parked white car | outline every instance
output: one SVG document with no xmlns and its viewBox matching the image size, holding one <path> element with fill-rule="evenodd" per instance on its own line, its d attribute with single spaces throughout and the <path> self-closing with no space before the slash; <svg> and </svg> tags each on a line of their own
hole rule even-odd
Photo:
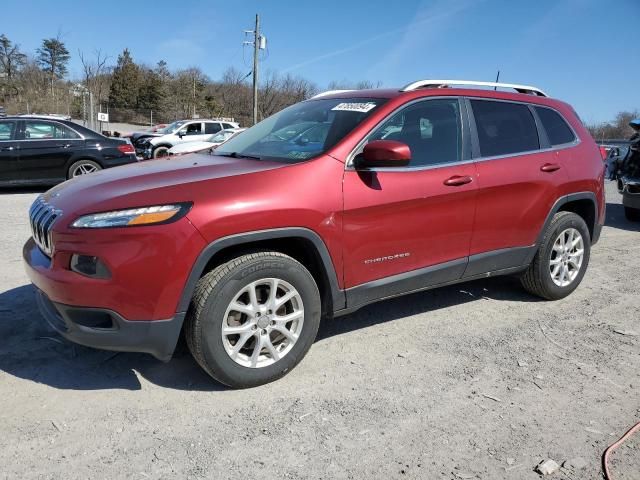
<svg viewBox="0 0 640 480">
<path fill-rule="evenodd" d="M 170 149 L 179 144 L 191 142 L 205 141 L 215 134 L 225 129 L 238 128 L 239 124 L 234 122 L 211 120 L 186 120 L 178 129 L 160 136 L 150 137 L 145 141 L 143 155 L 145 159 L 156 158 L 167 156 Z"/>
<path fill-rule="evenodd" d="M 247 128 L 230 128 L 221 131 L 216 134 L 212 135 L 207 139 L 203 141 L 185 142 L 177 145 L 168 150 L 169 155 L 176 155 L 210 150 L 224 143 L 245 130 Z"/>
</svg>

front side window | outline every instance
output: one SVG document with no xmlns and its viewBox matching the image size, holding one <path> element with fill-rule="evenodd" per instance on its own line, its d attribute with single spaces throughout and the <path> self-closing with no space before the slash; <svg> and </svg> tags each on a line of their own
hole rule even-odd
<svg viewBox="0 0 640 480">
<path fill-rule="evenodd" d="M 403 109 L 384 122 L 371 135 L 366 141 L 381 140 L 394 140 L 407 144 L 411 151 L 411 158 L 410 167 L 442 164 L 460 161 L 462 157 L 462 133 L 459 103 L 457 98 L 419 101 Z"/>
<path fill-rule="evenodd" d="M 15 138 L 16 123 L 13 121 L 0 121 L 0 141 L 5 141 L 14 140 Z"/>
<path fill-rule="evenodd" d="M 552 146 L 560 145 L 573 142 L 575 139 L 575 135 L 564 119 L 556 112 L 548 108 L 540 107 L 535 107 L 536 112 L 540 120 L 550 142 Z"/>
<path fill-rule="evenodd" d="M 289 163 L 298 163 L 322 154 L 334 146 L 387 100 L 376 98 L 350 98 L 328 99 L 324 98 L 300 102 L 277 113 L 229 140 L 216 150 L 216 154 L 221 155 L 247 157 Z"/>
<path fill-rule="evenodd" d="M 199 123 L 193 123 L 189 124 L 185 127 L 182 129 L 183 135 L 197 135 L 202 133 L 202 124 L 198 122 Z"/>
<path fill-rule="evenodd" d="M 471 100 L 471 103 L 477 131 L 481 156 L 488 157 L 513 154 L 537 150 L 540 148 L 537 130 L 534 118 L 526 104 L 481 100 Z"/>
</svg>

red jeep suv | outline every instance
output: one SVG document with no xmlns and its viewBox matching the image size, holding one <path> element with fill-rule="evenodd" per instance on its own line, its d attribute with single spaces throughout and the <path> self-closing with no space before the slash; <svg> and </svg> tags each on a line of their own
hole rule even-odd
<svg viewBox="0 0 640 480">
<path fill-rule="evenodd" d="M 188 155 L 170 162 L 150 161 L 103 171 L 63 183 L 40 196 L 29 210 L 33 235 L 23 248 L 26 270 L 36 288 L 39 307 L 47 321 L 66 338 L 80 344 L 111 350 L 146 352 L 168 362 L 182 332 L 197 362 L 214 378 L 231 387 L 251 387 L 280 378 L 300 362 L 314 341 L 321 318 L 346 314 L 370 303 L 402 294 L 494 275 L 517 274 L 528 291 L 549 300 L 565 297 L 580 284 L 604 221 L 603 164 L 598 148 L 571 107 L 530 86 L 425 79 L 398 89 L 327 92 L 282 110 L 229 141 L 213 154 Z"/>
</svg>

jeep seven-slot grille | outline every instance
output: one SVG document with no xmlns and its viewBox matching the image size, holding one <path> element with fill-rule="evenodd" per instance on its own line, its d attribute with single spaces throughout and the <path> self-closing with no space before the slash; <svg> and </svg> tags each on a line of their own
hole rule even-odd
<svg viewBox="0 0 640 480">
<path fill-rule="evenodd" d="M 50 257 L 52 253 L 53 249 L 51 234 L 51 229 L 55 222 L 62 214 L 61 210 L 56 210 L 53 206 L 49 205 L 42 197 L 38 197 L 30 208 L 29 213 L 32 235 L 36 243 L 45 254 Z"/>
</svg>

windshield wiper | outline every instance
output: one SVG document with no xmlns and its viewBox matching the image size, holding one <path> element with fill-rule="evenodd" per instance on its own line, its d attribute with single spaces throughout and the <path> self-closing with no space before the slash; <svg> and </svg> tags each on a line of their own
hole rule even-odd
<svg viewBox="0 0 640 480">
<path fill-rule="evenodd" d="M 238 158 L 244 158 L 257 160 L 261 160 L 261 157 L 253 155 L 242 154 L 238 152 L 231 152 L 229 153 L 223 153 L 217 154 L 217 155 L 225 157 Z"/>
</svg>

